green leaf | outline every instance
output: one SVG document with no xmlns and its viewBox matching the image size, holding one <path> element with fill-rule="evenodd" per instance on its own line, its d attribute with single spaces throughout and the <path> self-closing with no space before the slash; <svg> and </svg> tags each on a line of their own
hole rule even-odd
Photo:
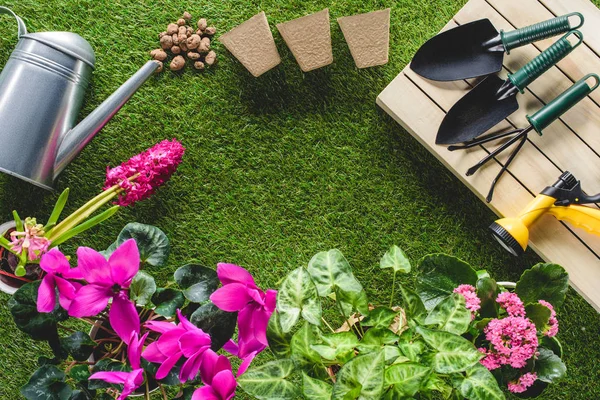
<svg viewBox="0 0 600 400">
<path fill-rule="evenodd" d="M 212 303 L 208 303 L 203 305 L 193 312 L 190 318 L 190 322 L 210 335 L 212 342 L 211 347 L 213 351 L 219 350 L 233 336 L 237 322 L 237 313 L 226 312 L 220 309 Z"/>
<path fill-rule="evenodd" d="M 452 294 L 454 289 L 462 284 L 468 284 L 475 286 L 478 278 L 475 270 L 467 263 L 455 257 L 443 254 L 433 254 L 424 257 L 421 261 L 418 268 L 416 291 L 421 298 L 427 310 L 431 310 L 448 295 Z"/>
<path fill-rule="evenodd" d="M 364 353 L 381 350 L 384 345 L 396 343 L 400 338 L 393 332 L 386 328 L 370 328 L 365 334 L 360 342 L 358 348 L 361 353 Z"/>
<path fill-rule="evenodd" d="M 308 322 L 317 326 L 321 324 L 321 317 L 322 313 L 320 300 L 317 292 L 317 288 L 305 268 L 301 267 L 289 273 L 281 285 L 277 295 L 277 309 L 280 314 L 280 318 L 281 326 L 284 332 L 289 332 L 298 321 L 300 315 Z"/>
<path fill-rule="evenodd" d="M 321 252 L 315 255 L 310 261 L 307 269 L 311 277 L 317 288 L 319 295 L 323 297 L 327 296 L 333 292 L 336 287 L 344 291 L 359 292 L 363 289 L 359 282 L 355 279 L 350 266 L 348 262 L 341 252 L 335 248 L 326 252 Z"/>
<path fill-rule="evenodd" d="M 405 285 L 400 285 L 403 301 L 404 307 L 406 314 L 407 319 L 416 321 L 419 323 L 424 323 L 427 316 L 427 311 L 421 299 L 417 293 L 407 288 L 403 286 Z"/>
<path fill-rule="evenodd" d="M 35 281 L 24 285 L 8 300 L 8 307 L 13 317 L 14 322 L 20 330 L 28 334 L 35 340 L 49 340 L 57 337 L 57 323 L 68 319 L 68 313 L 60 306 L 58 300 L 54 309 L 51 313 L 39 313 L 37 310 L 37 299 L 38 291 L 41 281 Z"/>
<path fill-rule="evenodd" d="M 347 394 L 352 396 L 349 398 L 372 399 L 379 399 L 383 393 L 384 383 L 385 356 L 383 351 L 379 351 L 357 356 L 344 365 L 337 374 L 337 380 L 334 385 L 332 397 L 333 400 L 342 399 L 347 399 Z"/>
<path fill-rule="evenodd" d="M 535 324 L 537 331 L 541 332 L 545 331 L 548 327 L 551 312 L 549 308 L 541 304 L 537 303 L 532 303 L 525 306 L 526 316 Z"/>
<path fill-rule="evenodd" d="M 51 365 L 45 365 L 37 370 L 30 378 L 27 384 L 21 388 L 20 392 L 27 400 L 68 400 L 71 395 L 72 391 L 71 387 L 65 383 L 65 374 L 55 366 Z"/>
<path fill-rule="evenodd" d="M 280 321 L 279 314 L 276 310 L 272 314 L 269 321 L 267 329 L 267 337 L 269 348 L 273 353 L 273 354 L 279 358 L 286 358 L 290 357 L 291 351 L 290 344 L 292 335 L 283 331 Z"/>
<path fill-rule="evenodd" d="M 390 248 L 390 250 L 384 254 L 380 261 L 380 268 L 384 269 L 388 268 L 392 268 L 395 273 L 399 271 L 406 273 L 410 272 L 411 268 L 411 265 L 409 260 L 405 253 L 397 246 L 395 245 Z"/>
<path fill-rule="evenodd" d="M 77 382 L 87 382 L 88 379 L 91 374 L 90 373 L 88 365 L 76 365 L 71 368 L 68 375 L 71 378 Z"/>
<path fill-rule="evenodd" d="M 258 399 L 294 399 L 300 395 L 300 390 L 287 379 L 294 373 L 294 362 L 288 359 L 282 359 L 267 363 L 255 368 L 251 368 L 238 378 L 237 382 L 244 391 Z"/>
<path fill-rule="evenodd" d="M 392 390 L 400 397 L 404 396 L 411 397 L 416 394 L 432 372 L 430 367 L 415 363 L 407 362 L 408 363 L 396 364 L 388 367 L 385 372 L 385 386 L 392 386 Z"/>
<path fill-rule="evenodd" d="M 382 328 L 387 328 L 391 325 L 398 314 L 398 312 L 386 307 L 377 307 L 369 312 L 369 315 L 361 321 L 361 326 L 369 327 Z"/>
<path fill-rule="evenodd" d="M 355 334 L 351 332 L 341 332 L 328 335 L 322 335 L 321 338 L 324 344 L 317 344 L 311 345 L 311 348 L 319 354 L 323 358 L 329 360 L 336 360 L 343 364 L 354 356 L 354 349 L 359 345 L 359 341 Z"/>
<path fill-rule="evenodd" d="M 119 234 L 116 242 L 118 247 L 127 240 L 132 238 L 136 240 L 137 245 L 140 252 L 141 261 L 150 265 L 160 267 L 166 264 L 170 251 L 169 241 L 164 232 L 155 226 L 138 223 L 128 223 Z"/>
<path fill-rule="evenodd" d="M 473 366 L 466 370 L 466 376 L 459 375 L 453 378 L 453 384 L 456 389 L 457 388 L 464 397 L 470 400 L 502 400 L 506 398 L 500 389 L 497 382 L 492 373 L 480 364 L 476 362 Z"/>
<path fill-rule="evenodd" d="M 63 233 L 52 241 L 52 246 L 57 246 L 61 244 L 75 236 L 80 234 L 98 225 L 113 216 L 121 207 L 116 205 L 93 217 L 88 219 L 84 222 Z"/>
<path fill-rule="evenodd" d="M 543 336 L 540 344 L 541 346 L 551 350 L 558 356 L 561 357 L 563 356 L 563 350 L 562 345 L 555 335 L 554 337 Z"/>
<path fill-rule="evenodd" d="M 394 345 L 385 345 L 383 348 L 385 356 L 385 361 L 386 365 L 394 363 L 398 363 L 410 361 L 409 359 L 403 356 L 398 346 Z"/>
<path fill-rule="evenodd" d="M 452 386 L 449 385 L 446 381 L 439 377 L 436 373 L 431 373 L 422 385 L 422 391 L 436 391 L 441 393 L 443 399 L 449 399 L 452 394 L 453 390 Z"/>
<path fill-rule="evenodd" d="M 405 330 L 399 338 L 398 346 L 404 356 L 406 356 L 410 361 L 417 362 L 419 361 L 419 356 L 424 352 L 427 347 L 426 343 L 421 339 L 414 339 L 412 330 Z"/>
<path fill-rule="evenodd" d="M 317 343 L 317 328 L 307 322 L 305 322 L 303 326 L 294 334 L 291 340 L 291 359 L 295 362 L 296 366 L 302 369 L 310 375 L 319 374 L 324 370 L 320 355 L 311 346 Z"/>
<path fill-rule="evenodd" d="M 64 350 L 68 352 L 76 361 L 85 361 L 89 358 L 97 344 L 96 342 L 92 340 L 88 334 L 80 331 L 76 331 L 72 335 L 60 339 L 61 344 Z"/>
<path fill-rule="evenodd" d="M 536 359 L 534 371 L 536 372 L 540 381 L 548 383 L 553 383 L 565 376 L 566 372 L 566 367 L 562 360 L 553 351 L 540 347 L 538 349 L 539 354 Z"/>
<path fill-rule="evenodd" d="M 44 229 L 46 232 L 52 226 L 53 226 L 57 223 L 59 218 L 63 211 L 69 196 L 70 189 L 66 188 L 61 194 L 58 199 L 48 220 Z"/>
<path fill-rule="evenodd" d="M 461 372 L 466 370 L 476 364 L 484 355 L 477 350 L 473 343 L 462 337 L 451 333 L 431 330 L 420 327 L 416 327 L 416 331 L 422 336 L 424 341 L 431 347 L 436 350 L 433 359 L 432 364 L 435 371 L 442 374 L 447 374 Z"/>
<path fill-rule="evenodd" d="M 24 225 L 22 220 L 16 210 L 13 210 L 12 215 L 13 213 L 13 218 L 15 222 L 15 227 L 16 231 L 21 232 L 25 231 L 24 230 Z"/>
<path fill-rule="evenodd" d="M 130 286 L 129 293 L 130 299 L 134 301 L 136 304 L 144 306 L 150 303 L 153 296 L 157 289 L 155 281 L 153 277 L 147 273 L 143 271 L 139 271 L 133 279 Z"/>
<path fill-rule="evenodd" d="M 303 392 L 304 396 L 308 399 L 315 400 L 330 400 L 332 395 L 332 391 L 333 387 L 329 384 L 321 380 L 313 378 L 303 373 Z"/>
<path fill-rule="evenodd" d="M 546 263 L 539 263 L 523 273 L 517 283 L 515 291 L 523 302 L 525 304 L 532 303 L 536 303 L 540 300 L 544 300 L 550 302 L 555 308 L 559 308 L 564 302 L 568 287 L 568 273 L 560 266 L 556 264 Z"/>
<path fill-rule="evenodd" d="M 219 280 L 215 270 L 196 264 L 187 264 L 177 269 L 174 274 L 174 278 L 176 282 L 183 291 L 184 296 L 191 302 L 200 303 L 207 301 L 212 293 L 219 287 Z"/>
<path fill-rule="evenodd" d="M 500 291 L 496 282 L 496 281 L 488 277 L 480 277 L 477 282 L 476 287 L 477 295 L 481 301 L 479 313 L 483 318 L 496 318 L 498 315 L 498 303 L 495 301 Z"/>
<path fill-rule="evenodd" d="M 354 311 L 358 311 L 363 315 L 367 315 L 370 313 L 368 299 L 365 292 L 361 287 L 361 291 L 350 291 L 344 290 L 340 288 L 336 288 L 335 291 L 336 300 L 340 305 L 343 312 L 345 318 L 348 318 Z M 356 282 L 360 285 L 360 283 Z"/>
<path fill-rule="evenodd" d="M 467 331 L 471 321 L 471 312 L 465 307 L 465 298 L 461 295 L 457 293 L 453 293 L 437 304 L 427 317 L 425 321 L 425 325 L 436 325 L 440 330 L 460 335 Z"/>
<path fill-rule="evenodd" d="M 160 315 L 168 317 L 172 317 L 176 314 L 176 310 L 184 306 L 185 300 L 184 296 L 182 292 L 178 290 L 170 288 L 158 288 L 152 297 L 152 303 L 156 304 L 155 312 Z"/>
</svg>

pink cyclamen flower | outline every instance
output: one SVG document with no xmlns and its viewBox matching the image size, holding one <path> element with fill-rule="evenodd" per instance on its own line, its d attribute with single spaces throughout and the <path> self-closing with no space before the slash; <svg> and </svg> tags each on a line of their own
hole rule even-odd
<svg viewBox="0 0 600 400">
<path fill-rule="evenodd" d="M 209 349 L 204 354 L 200 372 L 202 380 L 205 385 L 196 390 L 192 396 L 192 400 L 231 400 L 235 395 L 237 383 L 232 371 L 228 358 L 222 355 L 218 355 L 213 351 Z"/>
<path fill-rule="evenodd" d="M 132 330 L 139 334 L 140 326 L 140 320 L 134 302 L 129 299 L 128 290 L 132 280 L 139 270 L 140 257 L 137 245 L 134 239 L 129 239 L 116 249 L 107 261 L 103 255 L 93 249 L 85 247 L 79 247 L 77 251 L 78 263 L 79 268 L 88 284 L 78 290 L 69 308 L 69 315 L 77 318 L 89 316 L 95 316 L 105 309 L 112 298 L 112 302 L 109 313 L 109 320 L 112 327 L 120 338 L 124 341 L 129 340 Z"/>
<path fill-rule="evenodd" d="M 495 369 L 503 365 L 509 365 L 515 368 L 523 368 L 527 362 L 536 352 L 538 345 L 538 341 L 536 328 L 532 321 L 523 317 L 509 317 L 501 319 L 494 319 L 490 321 L 484 330 L 487 339 L 491 345 L 489 351 L 484 351 L 486 357 L 481 360 L 482 365 L 491 370 Z"/>
<path fill-rule="evenodd" d="M 137 332 L 132 332 L 130 339 L 128 342 L 128 357 L 132 370 L 131 372 L 107 372 L 103 371 L 92 374 L 88 379 L 90 380 L 97 379 L 113 384 L 123 384 L 124 386 L 118 399 L 119 400 L 124 400 L 144 383 L 144 371 L 141 366 L 141 353 L 148 334 L 147 333 L 139 339 Z"/>
<path fill-rule="evenodd" d="M 157 371 L 156 376 L 158 380 L 165 378 L 181 358 L 187 358 L 180 371 L 179 378 L 182 383 L 195 379 L 202 364 L 202 357 L 205 351 L 209 350 L 211 345 L 211 337 L 201 329 L 197 327 L 190 322 L 177 309 L 177 313 L 180 323 L 175 325 L 168 322 L 152 321 L 145 323 L 146 328 L 161 334 L 160 338 L 148 346 L 142 355 L 148 361 L 161 364 Z"/>
<path fill-rule="evenodd" d="M 27 251 L 28 259 L 31 260 L 36 260 L 47 251 L 51 241 L 44 237 L 45 233 L 43 229 L 43 225 L 37 223 L 35 218 L 26 218 L 23 224 L 24 232 L 15 231 L 10 234 L 12 240 L 9 244 L 13 252 L 20 255 L 23 251 Z"/>
<path fill-rule="evenodd" d="M 268 345 L 266 332 L 269 319 L 275 308 L 277 291 L 269 289 L 265 292 L 258 288 L 249 272 L 243 268 L 233 264 L 219 263 L 217 269 L 217 274 L 223 286 L 215 291 L 209 299 L 222 310 L 229 312 L 238 312 L 238 357 L 244 359 L 265 349 Z"/>
<path fill-rule="evenodd" d="M 543 305 L 550 309 L 551 313 L 551 315 L 549 319 L 549 327 L 543 333 L 543 335 L 550 337 L 555 337 L 558 332 L 559 329 L 557 315 L 556 317 L 556 312 L 552 304 L 544 300 L 538 300 L 539 304 Z"/>
<path fill-rule="evenodd" d="M 68 310 L 77 291 L 82 285 L 78 283 L 70 281 L 71 279 L 76 280 L 82 280 L 83 276 L 79 268 L 70 268 L 69 260 L 56 248 L 43 255 L 40 261 L 40 268 L 46 272 L 38 291 L 37 304 L 37 310 L 41 313 L 48 313 L 54 310 L 56 301 L 55 288 L 58 288 L 59 298 L 59 303 L 64 308 Z"/>
<path fill-rule="evenodd" d="M 521 300 L 517 294 L 509 292 L 503 292 L 498 295 L 496 300 L 500 305 L 500 306 L 506 310 L 509 316 L 516 317 L 525 317 L 525 308 Z"/>
<path fill-rule="evenodd" d="M 458 287 L 454 289 L 453 293 L 457 293 L 461 295 L 465 298 L 466 308 L 471 311 L 471 319 L 473 320 L 475 317 L 475 315 L 480 308 L 481 301 L 476 293 L 476 289 L 471 285 L 463 284 L 458 286 Z"/>
<path fill-rule="evenodd" d="M 508 387 L 509 391 L 513 393 L 522 393 L 526 391 L 526 390 L 533 385 L 537 378 L 537 374 L 529 372 L 523 375 L 515 382 L 509 382 Z"/>
<path fill-rule="evenodd" d="M 114 168 L 107 168 L 105 186 L 105 190 L 117 185 L 123 190 L 120 194 L 119 200 L 116 203 L 121 206 L 126 206 L 149 197 L 161 186 L 168 181 L 181 162 L 185 149 L 175 138 L 172 141 L 164 140 L 151 148 L 133 157 L 129 160 Z"/>
</svg>

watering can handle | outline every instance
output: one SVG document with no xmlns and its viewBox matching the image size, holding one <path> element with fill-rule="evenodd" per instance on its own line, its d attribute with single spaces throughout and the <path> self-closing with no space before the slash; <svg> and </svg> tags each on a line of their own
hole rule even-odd
<svg viewBox="0 0 600 400">
<path fill-rule="evenodd" d="M 25 24 L 22 19 L 13 12 L 13 11 L 6 7 L 0 6 L 0 14 L 7 14 L 12 16 L 16 19 L 18 27 L 18 35 L 19 39 L 22 36 L 27 34 L 27 30 Z"/>
</svg>

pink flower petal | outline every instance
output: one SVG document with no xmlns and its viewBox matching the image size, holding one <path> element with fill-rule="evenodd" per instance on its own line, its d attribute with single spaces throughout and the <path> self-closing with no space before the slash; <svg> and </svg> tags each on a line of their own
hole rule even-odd
<svg viewBox="0 0 600 400">
<path fill-rule="evenodd" d="M 178 327 L 177 329 L 169 331 L 163 334 L 162 335 L 157 342 L 159 350 L 164 354 L 168 356 L 172 354 L 180 351 L 179 338 L 187 332 L 184 328 Z"/>
<path fill-rule="evenodd" d="M 38 290 L 37 303 L 37 311 L 41 313 L 49 313 L 53 311 L 56 304 L 55 281 L 55 276 L 52 274 L 47 274 L 42 280 Z"/>
<path fill-rule="evenodd" d="M 75 283 L 69 281 L 60 277 L 56 276 L 55 278 L 55 282 L 59 292 L 59 300 L 60 304 L 64 309 L 68 310 L 73 299 L 76 293 L 82 285 Z"/>
<path fill-rule="evenodd" d="M 224 350 L 229 353 L 235 356 L 237 356 L 239 352 L 239 346 L 234 341 L 230 339 L 223 347 Z"/>
<path fill-rule="evenodd" d="M 227 285 L 233 283 L 239 283 L 250 286 L 256 288 L 255 282 L 251 274 L 245 269 L 239 266 L 233 264 L 223 263 L 218 263 L 217 266 L 217 274 L 220 280 L 223 285 Z"/>
<path fill-rule="evenodd" d="M 179 309 L 177 309 L 176 314 L 177 312 L 178 319 L 180 323 L 180 326 L 184 328 L 185 330 L 190 331 L 197 330 L 198 328 L 194 325 L 183 315 Z"/>
<path fill-rule="evenodd" d="M 109 301 L 113 294 L 109 288 L 91 284 L 82 287 L 78 290 L 69 308 L 69 315 L 77 318 L 89 316 L 95 316 L 105 309 Z"/>
<path fill-rule="evenodd" d="M 198 373 L 201 366 L 203 360 L 202 356 L 204 351 L 199 351 L 190 357 L 189 357 L 182 366 L 179 377 L 181 384 L 191 380 L 195 379 Z"/>
<path fill-rule="evenodd" d="M 226 400 L 233 398 L 237 385 L 236 380 L 231 370 L 224 370 L 217 373 L 213 379 L 211 386 L 220 396 L 221 399 Z"/>
<path fill-rule="evenodd" d="M 124 292 L 120 292 L 119 294 L 113 297 L 113 301 L 109 313 L 109 320 L 112 327 L 117 334 L 123 341 L 127 342 L 131 336 L 131 332 L 135 332 L 139 334 L 140 326 L 140 320 L 135 305 L 127 296 Z"/>
<path fill-rule="evenodd" d="M 124 383 L 124 387 L 121 392 L 120 397 L 116 400 L 123 400 L 127 399 L 129 395 L 130 395 L 139 387 L 144 383 L 143 369 L 136 369 L 129 373 L 127 378 Z"/>
<path fill-rule="evenodd" d="M 245 373 L 248 368 L 253 360 L 257 354 L 257 352 L 252 352 L 244 358 L 238 369 L 237 374 L 238 377 Z"/>
<path fill-rule="evenodd" d="M 80 268 L 71 268 L 61 273 L 62 277 L 73 280 L 84 280 L 82 272 Z"/>
<path fill-rule="evenodd" d="M 134 369 L 141 369 L 140 360 L 142 351 L 145 341 L 150 333 L 148 332 L 140 338 L 138 338 L 138 332 L 132 332 L 128 347 L 128 356 L 129 362 L 133 370 Z"/>
<path fill-rule="evenodd" d="M 203 386 L 198 389 L 193 393 L 192 400 L 222 400 L 218 394 L 214 391 L 212 387 L 208 386 Z"/>
<path fill-rule="evenodd" d="M 164 355 L 158 348 L 158 343 L 155 341 L 146 347 L 141 356 L 148 361 L 154 363 L 162 363 L 167 360 L 168 356 Z"/>
<path fill-rule="evenodd" d="M 223 370 L 231 370 L 231 365 L 229 359 L 225 356 L 219 355 L 211 349 L 207 349 L 203 355 L 202 363 L 200 369 L 200 374 L 203 382 L 207 385 L 211 385 L 214 376 L 219 372 Z"/>
<path fill-rule="evenodd" d="M 146 328 L 152 331 L 160 333 L 165 333 L 172 330 L 177 329 L 178 329 L 177 325 L 174 324 L 170 322 L 160 321 L 149 321 L 144 324 Z"/>
<path fill-rule="evenodd" d="M 128 288 L 133 278 L 139 270 L 140 260 L 139 252 L 136 241 L 133 239 L 128 239 L 112 253 L 108 261 L 110 268 L 111 277 L 113 282 L 117 283 L 123 287 Z"/>
<path fill-rule="evenodd" d="M 70 265 L 68 259 L 57 248 L 53 248 L 42 256 L 40 262 L 40 268 L 48 273 L 54 274 L 61 273 L 61 274 L 70 269 Z"/>
<path fill-rule="evenodd" d="M 253 300 L 248 294 L 245 285 L 238 283 L 231 283 L 233 284 L 228 284 L 218 289 L 210 296 L 210 300 L 219 308 L 228 312 L 233 312 L 241 310 L 245 306 Z"/>
<path fill-rule="evenodd" d="M 205 333 L 200 329 L 196 328 L 196 330 L 187 332 L 179 338 L 179 347 L 186 358 L 190 357 L 194 354 L 203 349 L 210 347 L 211 343 L 211 339 L 209 335 Z"/>
<path fill-rule="evenodd" d="M 158 369 L 156 374 L 156 378 L 157 380 L 164 379 L 169 373 L 182 356 L 181 352 L 177 352 L 167 358 Z"/>
<path fill-rule="evenodd" d="M 265 301 L 265 309 L 270 313 L 271 313 L 275 310 L 276 304 L 277 295 L 277 291 L 272 289 L 268 289 L 266 292 Z"/>
<path fill-rule="evenodd" d="M 129 372 L 107 372 L 103 371 L 101 372 L 97 372 L 91 375 L 88 379 L 91 380 L 95 379 L 102 380 L 108 383 L 115 384 L 124 384 L 129 375 Z"/>
<path fill-rule="evenodd" d="M 78 266 L 85 280 L 89 283 L 109 287 L 113 285 L 114 283 L 111 276 L 109 265 L 105 257 L 93 249 L 85 247 L 79 247 L 77 250 Z"/>
</svg>

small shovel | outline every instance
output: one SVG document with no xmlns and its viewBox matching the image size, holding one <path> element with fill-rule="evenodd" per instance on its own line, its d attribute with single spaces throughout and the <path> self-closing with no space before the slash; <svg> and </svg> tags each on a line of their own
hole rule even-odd
<svg viewBox="0 0 600 400">
<path fill-rule="evenodd" d="M 497 134 L 492 134 L 468 142 L 463 145 L 455 146 L 449 146 L 448 150 L 452 151 L 462 149 L 466 149 L 492 141 L 513 135 L 515 135 L 486 156 L 466 172 L 467 176 L 473 175 L 476 171 L 492 159 L 518 141 L 518 143 L 493 181 L 486 199 L 489 204 L 492 199 L 495 186 L 499 179 L 509 166 L 526 141 L 528 133 L 534 129 L 541 137 L 543 128 L 544 129 L 597 88 L 600 83 L 600 78 L 598 75 L 591 73 L 582 78 L 542 108 L 527 118 L 530 124 L 528 127 L 514 130 Z M 591 86 L 586 82 L 593 78 L 595 83 Z"/>
<path fill-rule="evenodd" d="M 582 14 L 575 12 L 506 33 L 501 29 L 499 33 L 488 19 L 482 19 L 445 31 L 430 39 L 418 50 L 410 64 L 411 69 L 418 74 L 429 79 L 439 81 L 448 81 L 465 79 L 483 76 L 499 72 L 502 67 L 504 52 L 508 55 L 510 50 L 537 41 L 564 33 L 582 27 L 584 20 Z M 573 16 L 579 19 L 578 25 L 572 27 L 570 20 Z"/>
<path fill-rule="evenodd" d="M 524 89 L 532 82 L 567 55 L 583 41 L 583 35 L 577 30 L 569 32 L 523 67 L 512 74 L 508 74 L 508 79 L 504 81 L 496 75 L 490 75 L 482 81 L 463 97 L 448 111 L 439 128 L 436 139 L 436 144 L 453 144 L 468 141 L 485 132 L 516 111 L 519 107 L 516 97 L 519 92 L 524 93 Z M 578 40 L 574 45 L 568 40 L 571 35 L 576 36 Z"/>
</svg>

